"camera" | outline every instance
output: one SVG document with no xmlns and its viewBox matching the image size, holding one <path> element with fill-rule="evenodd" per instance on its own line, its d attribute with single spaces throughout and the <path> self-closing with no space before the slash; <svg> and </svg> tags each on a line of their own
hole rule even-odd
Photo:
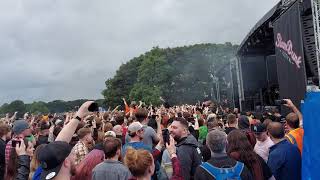
<svg viewBox="0 0 320 180">
<path fill-rule="evenodd" d="M 287 102 L 286 101 L 282 99 L 283 100 L 275 100 L 275 105 L 279 106 L 282 105 L 287 104 Z"/>
<path fill-rule="evenodd" d="M 99 107 L 97 103 L 96 102 L 92 103 L 88 108 L 88 111 L 93 112 L 98 112 L 99 111 Z"/>
</svg>

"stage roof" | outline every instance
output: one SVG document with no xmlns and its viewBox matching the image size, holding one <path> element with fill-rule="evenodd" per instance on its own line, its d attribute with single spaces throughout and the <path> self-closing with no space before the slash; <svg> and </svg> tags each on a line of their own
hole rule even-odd
<svg viewBox="0 0 320 180">
<path fill-rule="evenodd" d="M 247 56 L 261 54 L 270 54 L 274 53 L 273 40 L 273 32 L 272 21 L 277 18 L 280 14 L 282 9 L 281 6 L 281 1 L 278 3 L 261 18 L 249 32 L 241 43 L 238 50 L 237 55 L 240 56 Z"/>
</svg>

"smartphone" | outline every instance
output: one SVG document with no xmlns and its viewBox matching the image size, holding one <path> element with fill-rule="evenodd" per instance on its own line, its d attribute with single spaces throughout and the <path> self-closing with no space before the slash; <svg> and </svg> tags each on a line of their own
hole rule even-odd
<svg viewBox="0 0 320 180">
<path fill-rule="evenodd" d="M 168 143 L 170 146 L 170 134 L 168 129 L 164 129 L 163 128 L 162 133 L 164 144 Z"/>
<path fill-rule="evenodd" d="M 281 106 L 279 105 L 287 104 L 287 102 L 286 101 L 282 99 L 283 100 L 275 100 L 275 105 Z"/>
<path fill-rule="evenodd" d="M 92 103 L 88 108 L 88 111 L 93 112 L 98 112 L 99 111 L 99 107 L 97 103 L 96 102 Z"/>
<path fill-rule="evenodd" d="M 12 140 L 12 147 L 14 147 L 15 148 L 18 143 L 20 147 L 21 144 L 21 141 L 19 140 Z"/>
</svg>

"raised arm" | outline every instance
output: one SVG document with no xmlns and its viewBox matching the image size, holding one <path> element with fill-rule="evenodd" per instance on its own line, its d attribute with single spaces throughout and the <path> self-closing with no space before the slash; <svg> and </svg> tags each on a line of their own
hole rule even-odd
<svg viewBox="0 0 320 180">
<path fill-rule="evenodd" d="M 194 120 L 195 120 L 195 124 L 194 128 L 195 130 L 199 130 L 199 124 L 198 117 L 195 117 Z"/>
<path fill-rule="evenodd" d="M 15 112 L 13 116 L 9 119 L 10 122 L 14 122 L 14 121 L 16 118 L 18 112 Z"/>
<path fill-rule="evenodd" d="M 125 106 L 129 106 L 128 105 L 126 101 L 125 98 L 122 98 L 123 102 L 124 102 Z"/>
<path fill-rule="evenodd" d="M 55 141 L 64 141 L 68 143 L 71 141 L 72 137 L 75 132 L 78 125 L 80 121 L 74 117 L 75 118 L 72 118 L 68 124 L 66 124 L 58 135 Z M 76 117 L 78 117 L 82 119 L 88 115 L 92 114 L 92 112 L 90 112 L 89 113 L 88 108 L 94 101 L 87 101 L 80 107 L 76 114 Z"/>
<path fill-rule="evenodd" d="M 299 110 L 293 103 L 290 99 L 283 99 L 288 103 L 284 104 L 284 105 L 290 108 L 293 112 L 297 114 L 299 119 L 300 125 L 301 126 L 302 126 L 303 118 L 302 114 Z"/>
<path fill-rule="evenodd" d="M 113 114 L 116 110 L 117 111 L 120 106 L 119 105 L 117 106 L 113 109 L 111 113 Z"/>
</svg>

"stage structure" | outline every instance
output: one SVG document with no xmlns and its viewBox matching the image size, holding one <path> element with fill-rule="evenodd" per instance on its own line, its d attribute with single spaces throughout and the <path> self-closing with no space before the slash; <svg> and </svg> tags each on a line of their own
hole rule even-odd
<svg viewBox="0 0 320 180">
<path fill-rule="evenodd" d="M 237 68 L 236 64 L 237 62 L 235 57 L 232 58 L 227 60 L 222 64 L 218 67 L 213 67 L 212 65 L 212 69 L 210 73 L 210 77 L 212 81 L 210 97 L 211 98 L 216 102 L 220 103 L 223 106 L 232 108 L 239 107 L 239 100 L 238 102 L 239 97 L 237 87 L 238 87 L 237 74 Z"/>
<path fill-rule="evenodd" d="M 319 46 L 320 39 L 319 32 L 319 2 L 316 0 L 295 1 L 286 0 L 278 3 L 258 21 L 241 43 L 237 53 L 237 73 L 239 101 L 240 108 L 243 110 L 255 110 L 259 107 L 272 106 L 276 105 L 275 100 L 286 98 L 290 98 L 298 107 L 304 98 L 307 87 L 312 85 L 319 86 L 319 53 L 320 55 Z"/>
</svg>

